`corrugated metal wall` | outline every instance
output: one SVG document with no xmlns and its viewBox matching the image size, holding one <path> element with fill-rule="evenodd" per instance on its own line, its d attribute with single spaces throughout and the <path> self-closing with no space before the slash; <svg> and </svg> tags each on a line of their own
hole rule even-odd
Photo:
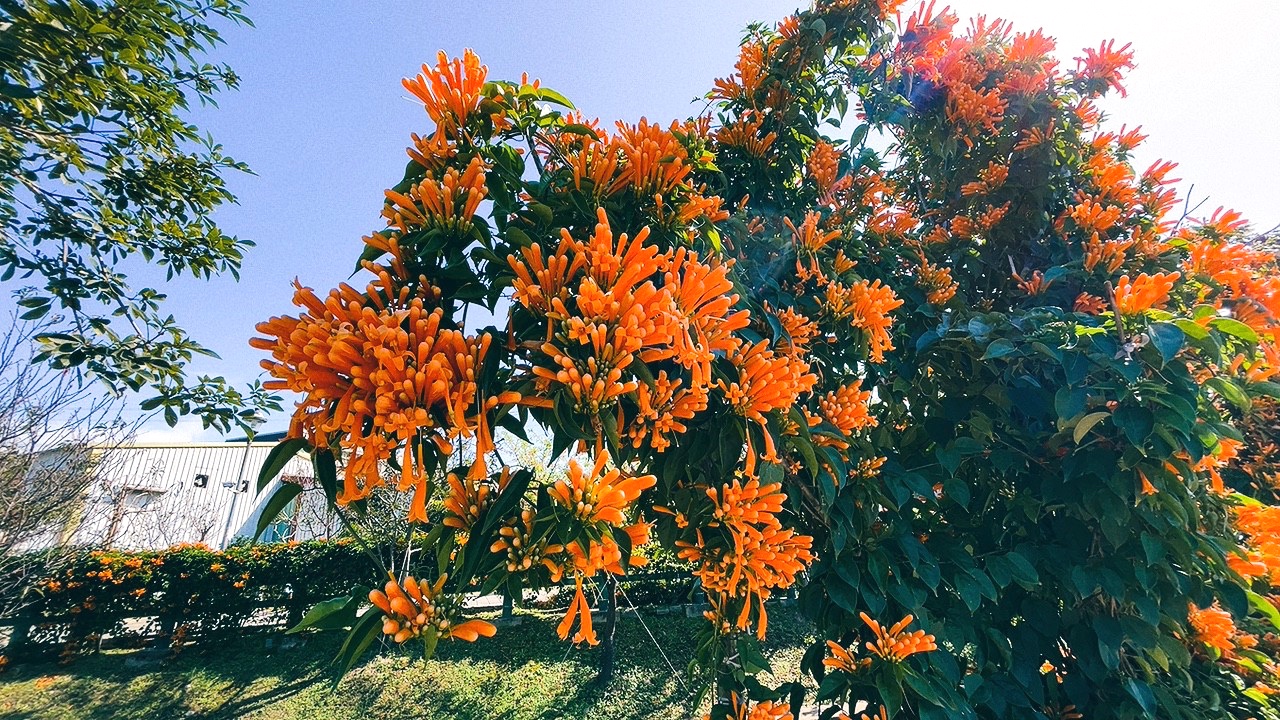
<svg viewBox="0 0 1280 720">
<path fill-rule="evenodd" d="M 256 492 L 257 476 L 274 443 L 220 444 L 132 445 L 106 451 L 101 457 L 97 480 L 89 489 L 70 538 L 73 543 L 127 549 L 161 548 L 180 543 L 203 543 L 214 548 L 223 548 L 239 537 L 252 535 L 261 508 L 279 486 L 278 479 L 260 493 Z M 311 478 L 313 471 L 305 456 L 292 459 L 282 474 Z"/>
</svg>

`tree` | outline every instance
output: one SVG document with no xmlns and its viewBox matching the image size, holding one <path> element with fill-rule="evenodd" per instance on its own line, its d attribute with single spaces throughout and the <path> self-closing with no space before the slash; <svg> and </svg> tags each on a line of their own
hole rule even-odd
<svg viewBox="0 0 1280 720">
<path fill-rule="evenodd" d="M 134 286 L 125 269 L 140 260 L 165 268 L 166 279 L 187 275 L 206 278 L 221 272 L 237 276 L 244 250 L 253 243 L 224 234 L 210 218 L 216 207 L 235 199 L 225 187 L 223 174 L 248 170 L 181 116 L 191 102 L 213 103 L 216 92 L 235 87 L 239 79 L 228 67 L 209 64 L 201 57 L 221 40 L 213 21 L 247 22 L 239 3 L 225 0 L 65 0 L 5 0 L 0 7 L 0 280 L 26 282 L 18 298 L 26 319 L 57 318 L 42 335 L 39 360 L 98 379 L 114 392 L 152 387 L 157 395 L 144 404 L 147 409 L 163 408 L 170 425 L 186 412 L 199 415 L 207 427 L 249 426 L 256 409 L 274 407 L 272 399 L 257 386 L 242 394 L 217 377 L 186 378 L 183 367 L 197 354 L 211 355 L 163 311 L 164 294 L 155 288 Z"/>
<path fill-rule="evenodd" d="M 109 469 L 111 451 L 132 437 L 133 427 L 120 418 L 121 402 L 93 394 L 65 373 L 30 361 L 35 337 L 42 329 L 29 323 L 13 323 L 0 340 L 0 613 L 8 615 L 31 599 L 23 594 L 31 585 L 28 571 L 56 571 L 75 554 L 73 531 L 90 487 L 101 483 Z"/>
<path fill-rule="evenodd" d="M 1050 38 L 981 19 L 957 34 L 955 17 L 925 4 L 898 25 L 886 19 L 899 3 L 825 0 L 773 26 L 751 27 L 734 74 L 710 92 L 715 114 L 682 123 L 599 126 L 536 82 L 491 82 L 474 54 L 434 64 L 404 84 L 423 104 L 436 129 L 413 140 L 405 179 L 385 195 L 387 228 L 366 238 L 360 265 L 374 276 L 365 289 L 297 290 L 301 315 L 262 322 L 254 345 L 272 353 L 273 386 L 303 395 L 280 456 L 308 447 L 340 513 L 361 513 L 366 495 L 389 482 L 407 495 L 414 548 L 367 596 L 378 611 L 355 616 L 368 587 L 355 592 L 325 626 L 350 625 L 349 663 L 382 632 L 396 641 L 476 640 L 496 629 L 462 614 L 461 596 L 573 578 L 577 591 L 559 635 L 596 644 L 584 583 L 628 571 L 652 539 L 690 560 L 711 604 L 695 667 L 714 696 L 711 718 L 786 718 L 799 712 L 804 686 L 762 684 L 768 598 L 794 584 L 819 636 L 803 660 L 827 719 L 861 712 L 881 718 L 1274 718 L 1277 603 L 1271 599 L 1280 561 L 1270 442 L 1280 360 L 1280 287 L 1276 261 L 1234 212 L 1179 219 L 1167 162 L 1137 173 L 1127 161 L 1141 134 L 1106 130 L 1093 101 L 1121 85 L 1133 54 L 1111 42 L 1085 51 L 1073 69 L 1059 67 Z M 518 433 L 533 421 L 571 461 L 566 478 L 541 480 L 493 452 L 492 428 Z M 506 308 L 506 326 L 473 330 L 464 319 L 469 304 Z"/>
</svg>

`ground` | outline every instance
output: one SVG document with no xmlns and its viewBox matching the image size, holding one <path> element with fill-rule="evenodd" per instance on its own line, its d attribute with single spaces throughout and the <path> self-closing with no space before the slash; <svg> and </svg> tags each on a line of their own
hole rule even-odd
<svg viewBox="0 0 1280 720">
<path fill-rule="evenodd" d="M 634 617 L 620 620 L 618 636 L 618 675 L 606 688 L 593 682 L 598 650 L 572 649 L 554 636 L 555 618 L 528 616 L 520 627 L 504 628 L 497 637 L 474 644 L 443 643 L 435 660 L 425 663 L 396 650 L 368 659 L 333 688 L 334 667 L 330 664 L 340 639 L 330 635 L 311 635 L 298 647 L 280 648 L 278 635 L 270 645 L 263 636 L 247 637 L 205 648 L 192 646 L 171 662 L 142 662 L 136 654 L 115 650 L 66 665 L 15 666 L 0 677 L 0 720 L 168 719 L 175 718 L 273 720 L 334 719 L 386 720 L 430 717 L 439 720 L 594 718 L 625 720 L 647 718 L 688 718 L 697 714 L 682 680 L 693 651 L 693 639 L 701 619 L 670 615 L 658 617 L 646 610 L 645 621 L 657 644 Z M 770 611 L 767 653 L 779 668 L 796 668 L 813 629 L 793 611 L 780 607 Z M 658 650 L 660 644 L 676 673 Z"/>
</svg>

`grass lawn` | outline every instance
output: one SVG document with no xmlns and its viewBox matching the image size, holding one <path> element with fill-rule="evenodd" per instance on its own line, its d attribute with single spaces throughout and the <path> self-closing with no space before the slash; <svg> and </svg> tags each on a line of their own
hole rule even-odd
<svg viewBox="0 0 1280 720">
<path fill-rule="evenodd" d="M 571 648 L 554 636 L 555 619 L 526 615 L 522 625 L 501 629 L 497 637 L 473 644 L 443 642 L 435 659 L 428 664 L 395 650 L 365 660 L 333 690 L 331 661 L 341 639 L 331 634 L 311 635 L 301 647 L 269 650 L 262 635 L 206 647 L 191 647 L 175 660 L 144 666 L 126 662 L 132 653 L 113 650 L 66 666 L 46 665 L 17 666 L 0 676 L 0 719 L 73 720 L 96 718 L 163 720 L 174 718 L 281 720 L 306 718 L 379 720 L 426 718 L 444 720 L 586 718 L 632 719 L 647 718 L 688 718 L 697 714 L 690 697 L 639 622 L 625 615 L 618 625 L 618 666 L 615 680 L 605 688 L 594 683 L 597 651 Z M 791 609 L 776 606 L 770 610 L 768 650 L 776 668 L 796 669 L 812 628 Z M 702 620 L 645 613 L 645 621 L 681 677 L 692 655 L 694 636 Z M 776 682 L 792 678 L 780 676 L 768 680 Z"/>
</svg>

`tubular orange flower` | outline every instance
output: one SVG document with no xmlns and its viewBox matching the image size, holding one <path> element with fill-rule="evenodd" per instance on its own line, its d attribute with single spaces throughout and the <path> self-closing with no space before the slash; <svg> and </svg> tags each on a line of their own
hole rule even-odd
<svg viewBox="0 0 1280 720">
<path fill-rule="evenodd" d="M 745 112 L 732 124 L 721 127 L 716 134 L 716 138 L 719 143 L 726 146 L 739 148 L 748 155 L 757 158 L 764 158 L 777 137 L 776 132 L 770 132 L 761 136 L 764 118 L 760 113 L 750 112 Z"/>
<path fill-rule="evenodd" d="M 580 575 L 576 580 L 576 588 L 574 597 L 565 616 L 557 628 L 557 634 L 563 640 L 568 638 L 576 618 L 579 622 L 579 630 L 574 634 L 572 642 L 579 643 L 584 641 L 593 646 L 600 643 L 593 629 L 591 610 L 583 592 L 583 580 Z"/>
<path fill-rule="evenodd" d="M 820 195 L 825 195 L 832 187 L 836 181 L 842 153 L 829 143 L 823 140 L 816 143 L 806 162 L 806 166 L 809 176 L 814 182 Z"/>
<path fill-rule="evenodd" d="M 859 614 L 861 618 L 871 629 L 875 637 L 875 641 L 866 643 L 867 650 L 880 657 L 891 662 L 901 662 L 913 654 L 937 650 L 934 636 L 927 634 L 922 630 L 906 633 L 904 632 L 914 619 L 912 615 L 908 615 L 887 630 L 864 612 Z"/>
<path fill-rule="evenodd" d="M 759 424 L 764 436 L 766 461 L 775 462 L 777 457 L 773 438 L 768 428 L 764 413 L 791 407 L 801 395 L 810 391 L 817 382 L 817 376 L 810 372 L 809 364 L 801 359 L 787 355 L 777 355 L 767 347 L 768 342 L 763 340 L 753 345 L 740 345 L 728 357 L 738 371 L 738 380 L 730 382 L 721 379 L 717 384 L 724 394 L 726 402 L 736 413 Z M 750 475 L 754 471 L 755 457 L 748 436 L 747 455 L 747 471 Z"/>
<path fill-rule="evenodd" d="M 1084 50 L 1084 56 L 1075 58 L 1078 64 L 1076 76 L 1088 83 L 1099 93 L 1113 88 L 1123 96 L 1128 95 L 1121 82 L 1124 70 L 1134 68 L 1134 54 L 1131 49 L 1131 43 L 1126 44 L 1118 50 L 1115 49 L 1115 40 L 1102 42 L 1097 50 L 1089 48 Z"/>
<path fill-rule="evenodd" d="M 1160 307 L 1168 301 L 1169 293 L 1175 282 L 1180 277 L 1180 273 L 1158 273 L 1151 275 L 1143 273 L 1133 280 L 1127 275 L 1121 277 L 1115 288 L 1115 298 L 1117 307 L 1122 315 L 1138 314 L 1154 307 Z"/>
<path fill-rule="evenodd" d="M 830 669 L 839 670 L 853 674 L 867 668 L 872 664 L 869 658 L 856 659 L 853 654 L 856 648 L 847 649 L 833 641 L 827 641 L 827 645 L 832 657 L 823 659 L 823 665 Z"/>
<path fill-rule="evenodd" d="M 1189 605 L 1188 619 L 1197 640 L 1208 646 L 1216 649 L 1224 655 L 1230 654 L 1234 649 L 1234 639 L 1237 633 L 1231 614 L 1225 610 L 1215 601 L 1211 607 L 1203 609 L 1198 608 L 1194 603 Z"/>
<path fill-rule="evenodd" d="M 447 169 L 439 181 L 429 176 L 410 189 L 408 196 L 389 190 L 385 191 L 388 203 L 383 212 L 388 224 L 403 233 L 422 227 L 458 231 L 463 231 L 469 228 L 481 202 L 487 194 L 485 179 L 486 165 L 479 156 L 472 158 L 465 171 L 461 172 L 454 168 Z"/>
<path fill-rule="evenodd" d="M 850 286 L 834 282 L 827 285 L 824 306 L 826 311 L 837 319 L 846 320 L 853 326 L 863 331 L 867 337 L 871 361 L 877 363 L 884 361 L 884 353 L 894 348 L 889 332 L 894 322 L 890 313 L 902 305 L 904 301 L 896 297 L 892 290 L 877 280 L 870 282 L 862 280 Z"/>
<path fill-rule="evenodd" d="M 871 397 L 871 391 L 861 391 L 861 380 L 829 392 L 819 402 L 821 417 L 813 417 L 808 421 L 811 426 L 817 425 L 821 420 L 825 420 L 835 426 L 846 438 L 861 429 L 877 426 L 877 420 L 868 413 L 868 403 Z M 849 443 L 820 436 L 815 439 L 821 444 L 830 444 L 844 451 Z"/>
<path fill-rule="evenodd" d="M 728 720 L 794 720 L 787 704 L 770 701 L 762 701 L 753 706 L 744 698 L 740 698 L 736 692 L 730 694 L 730 704 Z M 703 720 L 710 720 L 712 715 L 703 716 Z"/>
<path fill-rule="evenodd" d="M 423 103 L 428 116 L 436 123 L 439 132 L 449 135 L 458 135 L 479 105 L 488 68 L 480 64 L 478 56 L 471 49 L 465 49 L 463 58 L 450 60 L 444 51 L 438 53 L 436 67 L 423 65 L 422 72 L 414 78 L 403 80 L 403 86 Z"/>
<path fill-rule="evenodd" d="M 492 637 L 497 629 L 490 623 L 480 620 L 472 620 L 460 623 L 456 622 L 463 606 L 460 599 L 443 594 L 442 590 L 447 578 L 442 575 L 433 586 L 421 583 L 411 576 L 406 576 L 399 582 L 392 576 L 383 589 L 370 591 L 368 600 L 386 616 L 382 626 L 383 633 L 398 643 L 426 634 L 441 639 L 448 637 L 473 643 L 479 636 Z"/>
<path fill-rule="evenodd" d="M 1119 270 L 1126 260 L 1126 254 L 1133 244 L 1132 240 L 1102 240 L 1096 232 L 1083 246 L 1084 250 L 1083 265 L 1086 271 L 1092 272 L 1096 267 L 1102 267 L 1109 276 Z"/>
<path fill-rule="evenodd" d="M 651 488 L 657 483 L 653 475 L 626 477 L 616 468 L 604 471 L 610 459 L 607 453 L 602 452 L 597 457 L 590 473 L 585 473 L 575 459 L 570 460 L 567 478 L 557 481 L 549 492 L 551 498 L 570 511 L 575 517 L 584 522 L 602 522 L 620 528 L 626 521 L 625 512 L 644 490 Z"/>
<path fill-rule="evenodd" d="M 923 260 L 917 276 L 917 284 L 921 289 L 926 291 L 926 301 L 935 305 L 944 305 L 954 297 L 958 289 L 958 285 L 953 281 L 950 269 L 942 266 L 933 264 L 926 260 Z"/>
<path fill-rule="evenodd" d="M 528 571 L 540 566 L 546 568 L 550 573 L 553 582 L 558 582 L 562 576 L 564 567 L 550 558 L 563 552 L 564 548 L 558 544 L 551 544 L 546 537 L 537 542 L 533 540 L 535 515 L 532 510 L 523 509 L 519 518 L 510 521 L 499 530 L 499 537 L 490 545 L 490 551 L 496 553 L 505 552 L 507 556 L 506 567 L 509 572 L 519 572 Z"/>
<path fill-rule="evenodd" d="M 617 192 L 625 188 L 631 188 L 638 197 L 650 198 L 657 194 L 665 195 L 681 184 L 693 170 L 693 165 L 688 163 L 688 152 L 673 133 L 642 118 L 637 125 L 632 126 L 619 122 L 617 140 L 623 160 L 622 169 L 613 183 L 612 191 Z"/>
<path fill-rule="evenodd" d="M 790 218 L 784 217 L 783 222 L 793 234 L 793 243 L 797 250 L 797 264 L 800 256 L 806 256 L 810 258 L 810 268 L 815 274 L 820 272 L 816 257 L 820 250 L 832 241 L 841 236 L 843 232 L 839 229 L 827 231 L 819 230 L 818 225 L 822 215 L 815 211 L 809 211 L 798 229 L 792 222 Z"/>
</svg>

